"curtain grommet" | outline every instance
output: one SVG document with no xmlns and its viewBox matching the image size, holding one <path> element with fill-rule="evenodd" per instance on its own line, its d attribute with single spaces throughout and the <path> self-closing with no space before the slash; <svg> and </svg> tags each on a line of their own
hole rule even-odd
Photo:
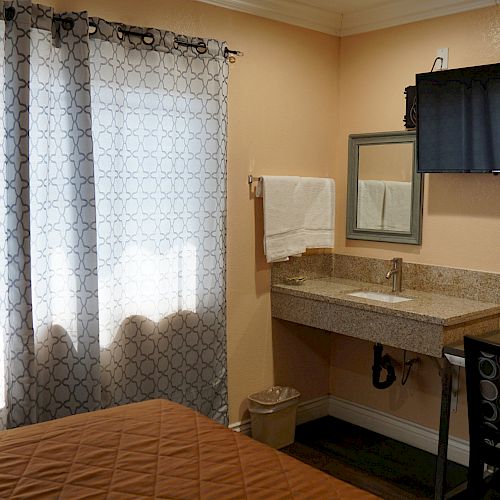
<svg viewBox="0 0 500 500">
<path fill-rule="evenodd" d="M 61 24 L 62 24 L 62 27 L 67 31 L 69 31 L 73 29 L 74 25 L 74 21 L 70 19 L 64 19 Z"/>
<path fill-rule="evenodd" d="M 206 53 L 208 49 L 206 44 L 203 42 L 199 42 L 196 47 L 196 51 L 200 54 L 204 54 Z"/>
<path fill-rule="evenodd" d="M 8 6 L 10 7 L 6 7 L 4 11 L 4 15 L 5 21 L 11 21 L 15 18 L 16 10 L 13 6 Z"/>
<path fill-rule="evenodd" d="M 150 33 L 146 33 L 142 35 L 142 41 L 144 44 L 149 46 L 153 45 L 154 41 L 154 36 Z"/>
</svg>

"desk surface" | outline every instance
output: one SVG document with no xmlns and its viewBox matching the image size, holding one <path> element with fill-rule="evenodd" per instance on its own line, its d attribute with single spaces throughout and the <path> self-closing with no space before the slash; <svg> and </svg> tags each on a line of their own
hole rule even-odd
<svg viewBox="0 0 500 500">
<path fill-rule="evenodd" d="M 272 292 L 316 300 L 326 303 L 354 308 L 417 321 L 445 326 L 454 326 L 465 322 L 494 316 L 500 314 L 500 304 L 442 295 L 437 293 L 406 289 L 396 295 L 411 299 L 403 302 L 392 303 L 352 296 L 351 292 L 364 291 L 369 291 L 392 294 L 390 286 L 330 277 L 305 280 L 300 286 L 289 284 L 273 284 Z"/>
<path fill-rule="evenodd" d="M 463 341 L 443 346 L 443 354 L 447 357 L 447 355 L 463 358 L 465 357 L 464 350 L 464 345 Z M 476 338 L 500 344 L 500 330 L 496 330 L 474 337 Z"/>
<path fill-rule="evenodd" d="M 319 278 L 305 281 L 301 286 L 282 284 L 272 285 L 271 304 L 272 317 L 385 345 L 435 357 L 442 358 L 444 345 L 461 340 L 465 331 L 469 331 L 472 336 L 499 328 L 500 304 L 488 303 L 414 290 L 405 290 L 397 295 L 411 299 L 403 302 L 392 303 L 352 296 L 351 293 L 359 291 L 381 292 L 391 294 L 390 288 L 382 285 L 336 278 Z"/>
</svg>

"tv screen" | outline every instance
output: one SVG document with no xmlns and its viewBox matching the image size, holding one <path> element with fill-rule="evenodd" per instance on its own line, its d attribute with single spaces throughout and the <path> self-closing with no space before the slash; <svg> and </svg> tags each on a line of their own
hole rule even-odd
<svg viewBox="0 0 500 500">
<path fill-rule="evenodd" d="M 426 73 L 416 75 L 417 101 L 417 171 L 423 173 L 452 172 L 485 172 L 500 171 L 500 64 L 487 65 Z"/>
</svg>

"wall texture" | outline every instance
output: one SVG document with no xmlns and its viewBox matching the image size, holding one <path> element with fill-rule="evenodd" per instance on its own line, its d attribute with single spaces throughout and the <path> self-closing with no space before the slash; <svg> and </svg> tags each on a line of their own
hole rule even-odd
<svg viewBox="0 0 500 500">
<path fill-rule="evenodd" d="M 438 48 L 449 47 L 449 68 L 493 63 L 499 61 L 500 45 L 500 6 L 448 16 L 341 39 L 339 119 L 340 123 L 339 147 L 334 174 L 338 182 L 337 229 L 336 252 L 373 257 L 390 258 L 397 255 L 414 262 L 489 271 L 500 272 L 500 260 L 495 249 L 500 247 L 499 219 L 500 215 L 500 177 L 489 174 L 434 174 L 425 176 L 423 235 L 422 246 L 412 246 L 363 242 L 345 239 L 345 208 L 347 164 L 347 138 L 350 133 L 402 130 L 405 110 L 404 88 L 415 83 L 415 73 L 430 71 Z"/>
<path fill-rule="evenodd" d="M 270 312 L 270 267 L 265 262 L 262 247 L 262 202 L 251 197 L 247 181 L 248 174 L 329 176 L 334 164 L 336 128 L 338 124 L 337 97 L 339 40 L 334 37 L 189 0 L 50 0 L 50 4 L 60 12 L 70 10 L 87 10 L 89 14 L 124 23 L 168 29 L 180 33 L 226 40 L 231 48 L 243 51 L 246 55 L 230 67 L 229 88 L 228 173 L 227 307 L 228 317 L 228 369 L 230 422 L 246 418 L 246 395 L 274 384 L 275 380 L 284 383 L 294 383 L 306 399 L 328 394 L 328 382 L 330 338 L 290 325 L 277 325 L 273 329 Z"/>
<path fill-rule="evenodd" d="M 437 47 L 450 47 L 450 68 L 497 62 L 500 48 L 500 8 L 485 9 L 345 38 L 339 38 L 188 0 L 49 0 L 59 10 L 88 10 L 90 14 L 126 23 L 157 27 L 182 33 L 228 40 L 230 47 L 244 51 L 246 55 L 230 68 L 229 90 L 228 203 L 228 351 L 230 422 L 246 418 L 246 395 L 275 383 L 296 385 L 305 400 L 330 393 L 431 426 L 437 426 L 440 381 L 434 361 L 423 359 L 405 387 L 393 386 L 388 392 L 371 389 L 371 344 L 270 320 L 270 270 L 262 253 L 262 203 L 249 195 L 246 174 L 333 176 L 337 181 L 336 252 L 383 258 L 401 256 L 408 261 L 500 272 L 498 253 L 500 246 L 500 178 L 489 175 L 426 175 L 422 246 L 414 246 L 345 240 L 345 217 L 347 174 L 347 139 L 349 134 L 403 129 L 404 87 L 414 83 L 414 73 L 430 71 Z M 466 422 L 463 410 L 454 418 L 453 434 L 465 435 Z M 402 360 L 401 351 L 390 353 Z"/>
<path fill-rule="evenodd" d="M 415 83 L 415 73 L 430 71 L 438 48 L 449 47 L 449 68 L 478 65 L 498 62 L 500 51 L 500 7 L 493 7 L 344 38 L 341 42 L 339 99 L 340 141 L 334 172 L 338 187 L 336 252 L 354 255 L 388 259 L 400 255 L 405 261 L 495 272 L 500 272 L 500 195 L 500 177 L 489 174 L 433 174 L 425 176 L 422 246 L 417 246 L 349 240 L 345 239 L 345 217 L 347 174 L 347 143 L 349 134 L 403 129 L 403 116 L 405 112 L 404 88 Z M 337 396 L 432 427 L 437 428 L 439 414 L 440 380 L 436 364 L 431 358 L 423 358 L 415 368 L 406 386 L 402 387 L 399 381 L 387 390 L 381 391 L 371 387 L 372 344 L 334 335 L 332 339 L 332 362 L 330 391 Z M 452 414 L 452 434 L 467 438 L 467 427 L 464 382 L 462 379 L 459 412 Z M 387 351 L 401 362 L 404 356 L 400 350 Z"/>
</svg>

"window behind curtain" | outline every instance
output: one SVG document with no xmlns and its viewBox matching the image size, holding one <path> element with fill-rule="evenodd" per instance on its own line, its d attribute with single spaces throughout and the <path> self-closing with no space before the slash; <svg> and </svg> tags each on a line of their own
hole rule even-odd
<svg viewBox="0 0 500 500">
<path fill-rule="evenodd" d="M 226 393 L 225 380 L 225 110 L 226 62 L 221 58 L 188 57 L 177 52 L 153 50 L 91 38 L 92 109 L 96 188 L 100 328 L 103 400 L 105 404 L 127 402 L 146 397 L 166 397 L 199 409 L 215 418 L 224 419 Z"/>
</svg>

